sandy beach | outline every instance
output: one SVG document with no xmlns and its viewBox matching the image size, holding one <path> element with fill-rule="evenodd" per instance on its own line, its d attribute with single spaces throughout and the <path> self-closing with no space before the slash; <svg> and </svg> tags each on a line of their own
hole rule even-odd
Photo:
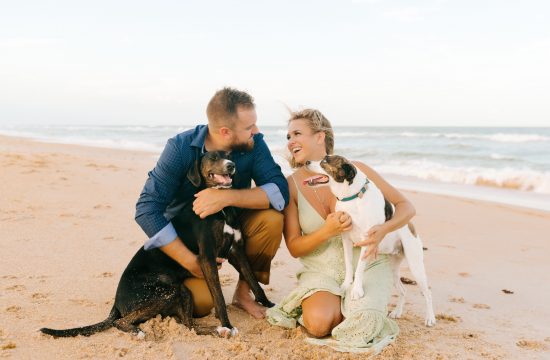
<svg viewBox="0 0 550 360">
<path fill-rule="evenodd" d="M 58 339 L 43 335 L 36 330 L 42 327 L 65 328 L 96 323 L 106 317 L 112 305 L 118 279 L 131 257 L 144 242 L 145 236 L 134 220 L 135 204 L 149 170 L 155 166 L 157 155 L 149 153 L 36 142 L 20 138 L 0 136 L 0 255 L 0 357 L 19 359 L 108 359 L 121 357 L 131 359 L 346 359 L 365 358 L 361 355 L 337 353 L 328 348 L 312 346 L 304 342 L 305 334 L 301 329 L 289 330 L 271 326 L 266 321 L 254 319 L 239 309 L 229 306 L 229 315 L 241 334 L 235 339 L 223 339 L 197 335 L 169 319 L 154 319 L 142 325 L 147 334 L 143 341 L 113 328 L 90 337 Z M 417 208 L 414 224 L 424 241 L 426 265 L 438 321 L 434 328 L 423 326 L 424 302 L 417 286 L 409 285 L 404 317 L 398 320 L 400 334 L 396 342 L 385 349 L 377 358 L 384 359 L 550 359 L 550 217 L 548 212 L 453 197 L 406 191 L 406 195 Z M 265 287 L 271 301 L 280 301 L 294 286 L 299 262 L 290 256 L 283 242 L 273 263 L 271 284 Z M 238 275 L 232 267 L 225 264 L 221 271 L 225 299 L 229 303 Z M 216 324 L 217 320 L 211 315 L 197 321 L 202 324 Z M 404 265 L 403 276 L 411 277 Z"/>
</svg>

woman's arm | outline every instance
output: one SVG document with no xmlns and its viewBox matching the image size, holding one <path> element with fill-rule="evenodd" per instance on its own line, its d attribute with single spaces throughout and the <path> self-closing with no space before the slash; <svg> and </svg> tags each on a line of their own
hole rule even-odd
<svg viewBox="0 0 550 360">
<path fill-rule="evenodd" d="M 381 242 L 385 235 L 402 227 L 408 223 L 416 214 L 416 210 L 410 201 L 396 189 L 382 178 L 375 170 L 360 162 L 354 162 L 358 169 L 365 173 L 370 180 L 374 182 L 381 191 L 384 197 L 395 206 L 395 211 L 391 219 L 380 225 L 375 226 L 370 229 L 367 235 L 367 239 L 354 245 L 359 246 L 366 246 L 371 245 L 364 258 L 376 253 L 378 244 Z"/>
<path fill-rule="evenodd" d="M 294 257 L 301 257 L 308 254 L 330 238 L 340 233 L 351 229 L 351 219 L 348 217 L 343 217 L 343 212 L 335 212 L 328 215 L 323 226 L 316 231 L 307 235 L 303 235 L 300 226 L 299 221 L 297 201 L 297 190 L 293 180 L 288 177 L 287 179 L 289 187 L 290 197 L 289 205 L 284 209 L 284 227 L 283 231 L 286 244 L 290 254 Z M 340 222 L 340 216 L 346 221 Z"/>
</svg>

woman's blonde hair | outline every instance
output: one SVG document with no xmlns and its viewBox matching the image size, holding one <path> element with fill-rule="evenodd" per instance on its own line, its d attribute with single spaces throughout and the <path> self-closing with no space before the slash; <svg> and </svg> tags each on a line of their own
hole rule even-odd
<svg viewBox="0 0 550 360">
<path fill-rule="evenodd" d="M 325 150 L 328 155 L 332 155 L 334 148 L 334 133 L 330 122 L 319 110 L 313 109 L 304 109 L 299 111 L 291 111 L 288 123 L 295 120 L 306 120 L 309 128 L 315 133 L 321 132 L 325 132 Z M 289 161 L 292 168 L 302 167 L 305 164 L 297 163 L 292 156 Z"/>
</svg>

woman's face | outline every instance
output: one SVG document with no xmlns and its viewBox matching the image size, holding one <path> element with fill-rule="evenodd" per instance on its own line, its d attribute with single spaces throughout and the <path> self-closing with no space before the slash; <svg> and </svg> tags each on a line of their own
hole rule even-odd
<svg viewBox="0 0 550 360">
<path fill-rule="evenodd" d="M 288 128 L 287 139 L 288 141 L 287 146 L 296 163 L 304 164 L 308 160 L 321 160 L 327 155 L 326 153 L 324 139 L 325 141 L 325 136 L 324 132 L 318 132 L 314 133 L 308 125 L 308 120 L 300 119 L 290 121 Z"/>
</svg>

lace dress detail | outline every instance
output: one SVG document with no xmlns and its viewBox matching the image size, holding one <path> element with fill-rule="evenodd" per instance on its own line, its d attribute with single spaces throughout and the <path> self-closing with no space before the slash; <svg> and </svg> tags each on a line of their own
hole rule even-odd
<svg viewBox="0 0 550 360">
<path fill-rule="evenodd" d="M 330 239 L 309 254 L 300 258 L 302 267 L 297 274 L 298 286 L 277 305 L 267 311 L 267 319 L 271 324 L 288 328 L 295 328 L 298 322 L 303 325 L 301 316 L 302 312 L 301 304 L 304 299 L 319 291 L 327 291 L 342 298 L 342 310 L 345 320 L 332 330 L 332 338 L 319 339 L 307 337 L 306 341 L 313 344 L 329 346 L 338 351 L 370 353 L 375 354 L 388 344 L 394 341 L 399 331 L 396 323 L 387 317 L 387 304 L 390 298 L 393 285 L 393 278 L 389 258 L 385 255 L 379 255 L 377 260 L 368 265 L 365 271 L 364 282 L 365 295 L 360 299 L 352 301 L 346 294 L 342 294 L 340 287 L 345 275 L 342 243 L 340 235 Z M 325 221 L 300 192 L 297 185 L 299 222 L 303 233 L 308 234 L 320 228 Z M 358 259 L 360 249 L 354 249 L 354 265 Z"/>
</svg>

